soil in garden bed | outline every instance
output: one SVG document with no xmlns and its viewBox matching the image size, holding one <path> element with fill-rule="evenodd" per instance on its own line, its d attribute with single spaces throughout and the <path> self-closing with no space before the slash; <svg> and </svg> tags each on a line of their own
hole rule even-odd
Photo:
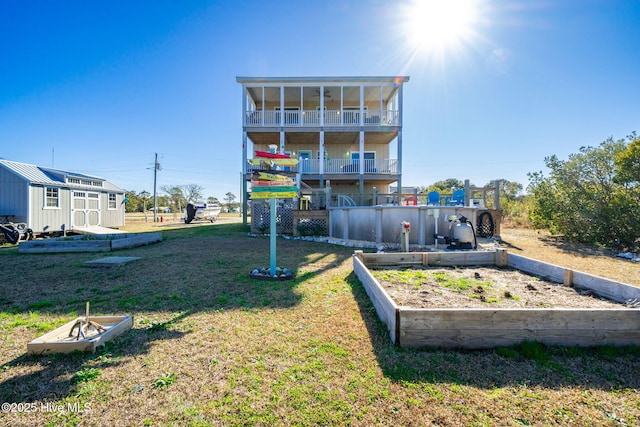
<svg viewBox="0 0 640 427">
<path fill-rule="evenodd" d="M 402 269 L 395 267 L 371 269 L 372 273 L 396 304 L 416 308 L 592 308 L 601 308 L 620 309 L 626 306 L 603 298 L 588 290 L 563 286 L 517 270 L 492 267 L 474 267 L 446 268 L 412 267 Z"/>
</svg>

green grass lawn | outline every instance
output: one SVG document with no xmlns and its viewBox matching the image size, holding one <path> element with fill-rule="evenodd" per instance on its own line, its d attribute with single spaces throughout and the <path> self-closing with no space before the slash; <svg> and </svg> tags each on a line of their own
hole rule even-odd
<svg viewBox="0 0 640 427">
<path fill-rule="evenodd" d="M 162 243 L 105 254 L 19 254 L 16 249 L 0 249 L 0 402 L 14 403 L 0 417 L 3 425 L 205 426 L 286 425 L 434 425 L 447 426 L 640 425 L 640 351 L 637 347 L 585 349 L 550 347 L 528 342 L 512 348 L 477 351 L 405 350 L 394 347 L 351 267 L 352 248 L 278 238 L 278 265 L 296 271 L 295 280 L 275 282 L 250 279 L 251 269 L 269 265 L 269 238 L 248 236 L 242 224 L 218 224 L 164 230 Z M 134 314 L 134 328 L 94 354 L 26 356 L 27 342 L 83 313 L 85 301 L 91 301 L 92 314 Z M 83 262 L 111 255 L 142 257 L 137 261 L 118 268 L 85 268 Z"/>
</svg>

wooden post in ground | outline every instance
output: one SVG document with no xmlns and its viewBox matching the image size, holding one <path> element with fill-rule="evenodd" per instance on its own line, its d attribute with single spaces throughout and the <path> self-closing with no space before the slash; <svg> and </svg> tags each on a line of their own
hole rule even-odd
<svg viewBox="0 0 640 427">
<path fill-rule="evenodd" d="M 272 277 L 276 275 L 276 265 L 277 267 L 276 258 L 276 208 L 277 206 L 275 198 L 271 198 L 270 201 L 270 273 Z"/>
</svg>

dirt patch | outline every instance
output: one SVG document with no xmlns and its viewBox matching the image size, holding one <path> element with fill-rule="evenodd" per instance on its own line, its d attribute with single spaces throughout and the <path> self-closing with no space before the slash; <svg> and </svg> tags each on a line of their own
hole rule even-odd
<svg viewBox="0 0 640 427">
<path fill-rule="evenodd" d="M 564 286 L 512 269 L 504 269 L 488 267 L 442 268 L 429 268 L 415 267 L 407 269 L 375 269 L 372 273 L 395 302 L 400 305 L 416 308 L 608 308 L 621 308 L 626 306 L 602 298 L 589 291 Z"/>
<path fill-rule="evenodd" d="M 616 257 L 616 251 L 604 248 L 598 248 L 583 244 L 571 243 L 558 236 L 554 236 L 543 230 L 536 230 L 520 228 L 512 228 L 502 227 L 500 246 L 508 250 L 509 252 L 578 271 L 636 286 L 640 286 L 640 263 L 634 262 Z"/>
</svg>

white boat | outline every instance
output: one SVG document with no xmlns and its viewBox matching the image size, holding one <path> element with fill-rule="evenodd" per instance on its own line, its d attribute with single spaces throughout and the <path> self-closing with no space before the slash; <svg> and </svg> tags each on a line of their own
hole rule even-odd
<svg viewBox="0 0 640 427">
<path fill-rule="evenodd" d="M 220 206 L 216 204 L 201 203 L 199 204 L 189 203 L 185 210 L 185 223 L 189 224 L 190 223 L 195 220 L 207 220 L 213 223 L 216 221 L 221 210 Z"/>
</svg>

